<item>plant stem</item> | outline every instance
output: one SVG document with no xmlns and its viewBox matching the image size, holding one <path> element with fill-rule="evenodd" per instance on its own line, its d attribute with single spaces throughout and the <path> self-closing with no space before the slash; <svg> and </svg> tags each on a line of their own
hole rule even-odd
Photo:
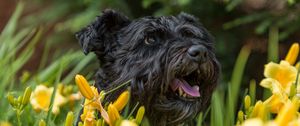
<svg viewBox="0 0 300 126">
<path fill-rule="evenodd" d="M 278 50 L 279 46 L 278 48 L 279 44 L 279 34 L 278 27 L 274 25 L 275 26 L 271 26 L 269 30 L 269 35 L 268 50 L 268 59 L 269 63 L 270 61 L 277 62 L 278 60 Z"/>
<path fill-rule="evenodd" d="M 115 88 L 114 88 L 111 90 L 110 90 L 103 95 L 105 95 L 113 92 L 124 86 L 128 84 L 131 80 L 129 80 L 124 83 L 120 85 Z"/>
<path fill-rule="evenodd" d="M 137 108 L 139 104 L 139 102 L 137 102 L 137 103 L 132 110 L 128 116 L 127 119 L 131 118 L 130 117 L 134 112 Z"/>
<path fill-rule="evenodd" d="M 20 116 L 21 116 L 21 112 L 18 108 L 16 111 L 16 113 L 18 122 L 18 126 L 22 126 Z"/>
</svg>

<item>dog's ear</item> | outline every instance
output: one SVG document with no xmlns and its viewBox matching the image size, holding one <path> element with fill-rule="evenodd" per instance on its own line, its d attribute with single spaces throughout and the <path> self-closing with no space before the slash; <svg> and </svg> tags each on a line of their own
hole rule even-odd
<svg viewBox="0 0 300 126">
<path fill-rule="evenodd" d="M 84 53 L 87 54 L 90 52 L 95 52 L 97 56 L 101 56 L 106 53 L 110 50 L 112 50 L 113 46 L 117 45 L 115 36 L 114 36 L 117 31 L 126 26 L 130 23 L 130 20 L 125 16 L 113 10 L 108 9 L 103 11 L 102 15 L 97 17 L 95 21 L 94 21 L 89 25 L 78 32 L 76 33 L 76 37 L 79 41 L 80 44 L 83 49 Z"/>
<path fill-rule="evenodd" d="M 192 15 L 188 14 L 184 12 L 182 12 L 176 16 L 179 17 L 177 18 L 184 20 L 188 22 L 198 22 L 198 18 L 197 18 Z"/>
</svg>

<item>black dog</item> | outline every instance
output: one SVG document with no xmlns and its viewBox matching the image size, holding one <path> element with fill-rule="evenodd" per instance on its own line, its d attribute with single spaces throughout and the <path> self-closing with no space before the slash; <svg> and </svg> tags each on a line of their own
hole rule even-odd
<svg viewBox="0 0 300 126">
<path fill-rule="evenodd" d="M 146 110 L 146 115 L 153 126 L 157 126 L 187 124 L 202 110 L 206 109 L 208 103 L 212 93 L 218 81 L 220 70 L 219 64 L 214 54 L 213 39 L 206 29 L 200 24 L 196 18 L 186 13 L 182 13 L 177 16 L 145 17 L 131 21 L 125 16 L 113 10 L 105 10 L 101 16 L 97 17 L 95 21 L 88 26 L 77 33 L 76 36 L 85 53 L 94 52 L 100 61 L 101 66 L 98 71 L 96 77 L 96 86 L 102 90 L 109 90 L 131 79 L 130 89 L 131 87 L 131 99 L 134 103 L 138 102 L 145 106 Z M 105 101 L 114 101 L 121 92 L 128 87 L 124 87 L 118 91 L 106 97 Z"/>
</svg>

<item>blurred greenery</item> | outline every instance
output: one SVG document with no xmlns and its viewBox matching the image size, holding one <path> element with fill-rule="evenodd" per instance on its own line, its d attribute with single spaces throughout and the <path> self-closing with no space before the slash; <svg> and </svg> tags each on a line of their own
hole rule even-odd
<svg viewBox="0 0 300 126">
<path fill-rule="evenodd" d="M 256 81 L 260 81 L 263 75 L 263 65 L 269 61 L 277 61 L 282 58 L 291 42 L 299 41 L 300 15 L 299 0 L 262 0 L 259 2 L 248 0 L 103 0 L 99 1 L 95 0 L 35 0 L 31 1 L 27 0 L 21 0 L 17 2 L 14 12 L 0 34 L 0 101 L 6 101 L 6 92 L 14 90 L 17 95 L 28 85 L 36 86 L 41 83 L 46 83 L 52 86 L 62 83 L 67 85 L 73 83 L 73 78 L 78 72 L 92 77 L 98 64 L 94 61 L 95 59 L 94 55 L 84 56 L 79 47 L 74 37 L 74 33 L 91 22 L 103 9 L 110 8 L 115 9 L 127 15 L 132 19 L 148 15 L 160 16 L 163 15 L 175 15 L 182 11 L 195 15 L 215 37 L 217 56 L 222 65 L 222 78 L 219 86 L 212 98 L 211 111 L 201 113 L 198 119 L 198 125 L 205 124 L 200 122 L 210 120 L 212 125 L 220 126 L 223 125 L 232 125 L 236 122 L 235 118 L 237 108 L 241 107 L 237 103 L 243 95 L 245 90 L 250 82 L 250 87 L 249 92 L 252 97 L 262 97 L 263 91 L 256 85 Z M 49 113 L 39 115 L 35 115 L 36 121 L 32 118 L 23 118 L 24 123 L 30 125 L 37 125 L 38 120 L 48 118 L 47 123 L 52 124 L 62 124 L 64 119 L 59 117 L 54 116 Z M 5 109 L 0 109 L 0 120 L 7 120 L 12 122 L 16 122 L 12 109 L 6 109 L 10 104 L 6 102 L 1 102 L 0 107 Z M 34 112 L 28 107 L 24 111 L 32 116 Z M 3 7 L 0 11 L 6 11 Z M 33 68 L 28 71 L 27 68 Z"/>
</svg>

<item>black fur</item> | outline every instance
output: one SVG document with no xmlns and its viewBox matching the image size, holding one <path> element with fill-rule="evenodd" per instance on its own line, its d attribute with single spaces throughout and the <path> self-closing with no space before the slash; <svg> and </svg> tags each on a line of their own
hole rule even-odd
<svg viewBox="0 0 300 126">
<path fill-rule="evenodd" d="M 130 21 L 127 17 L 113 10 L 105 10 L 101 16 L 97 17 L 95 21 L 88 26 L 77 33 L 76 35 L 85 53 L 94 52 L 97 56 L 101 65 L 96 75 L 96 85 L 101 90 L 109 90 L 131 79 L 130 87 L 131 89 L 131 99 L 134 103 L 138 101 L 146 107 L 146 114 L 152 125 L 157 126 L 172 125 L 176 125 L 189 122 L 202 110 L 206 109 L 213 91 L 218 81 L 220 70 L 219 64 L 215 56 L 213 44 L 214 40 L 207 30 L 200 24 L 196 18 L 191 15 L 184 13 L 174 16 L 150 17 L 145 17 Z M 187 76 L 189 83 L 197 83 L 200 87 L 201 97 L 191 100 L 179 97 L 175 92 L 171 91 L 169 86 L 173 79 L 178 78 L 183 78 Z M 199 46 L 204 47 L 205 57 L 206 60 L 195 60 L 189 56 L 188 51 L 192 46 Z M 114 101 L 121 92 L 128 87 L 124 87 L 118 91 L 107 96 L 105 101 Z"/>
</svg>

